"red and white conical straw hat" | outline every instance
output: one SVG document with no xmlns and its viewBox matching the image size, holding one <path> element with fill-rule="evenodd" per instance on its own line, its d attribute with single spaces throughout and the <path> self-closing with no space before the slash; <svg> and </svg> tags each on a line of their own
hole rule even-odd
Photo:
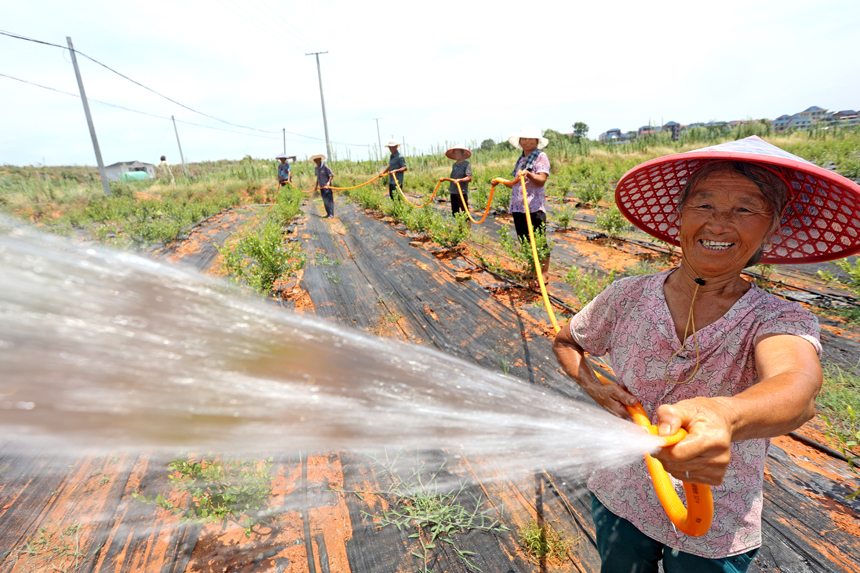
<svg viewBox="0 0 860 573">
<path fill-rule="evenodd" d="M 744 139 L 688 152 L 661 157 L 645 162 L 627 172 L 617 184 L 615 196 L 619 209 L 636 227 L 659 239 L 678 245 L 677 200 L 684 185 L 691 175 L 709 163 L 721 161 L 739 161 L 761 165 L 780 176 L 787 185 L 789 195 L 779 228 L 770 239 L 770 246 L 765 248 L 761 262 L 773 264 L 821 262 L 847 257 L 860 251 L 860 186 L 844 177 L 815 165 L 766 142 L 755 135 Z"/>
</svg>

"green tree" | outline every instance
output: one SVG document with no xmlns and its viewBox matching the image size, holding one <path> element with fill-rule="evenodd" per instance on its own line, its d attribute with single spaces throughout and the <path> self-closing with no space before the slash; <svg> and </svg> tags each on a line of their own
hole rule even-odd
<svg viewBox="0 0 860 573">
<path fill-rule="evenodd" d="M 567 137 L 561 133 L 551 129 L 548 129 L 543 132 L 543 136 L 551 143 L 559 141 L 563 141 Z"/>
<path fill-rule="evenodd" d="M 491 151 L 495 146 L 495 142 L 491 139 L 486 139 L 480 144 L 480 149 L 484 151 Z"/>
<path fill-rule="evenodd" d="M 586 136 L 589 130 L 589 126 L 583 122 L 577 122 L 573 124 L 573 137 L 577 143 Z"/>
</svg>

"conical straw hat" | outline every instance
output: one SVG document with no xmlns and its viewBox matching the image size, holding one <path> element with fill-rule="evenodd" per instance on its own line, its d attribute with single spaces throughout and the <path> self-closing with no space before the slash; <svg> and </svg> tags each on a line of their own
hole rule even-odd
<svg viewBox="0 0 860 573">
<path fill-rule="evenodd" d="M 615 195 L 618 208 L 636 227 L 657 238 L 678 246 L 677 200 L 683 187 L 691 175 L 709 163 L 721 161 L 740 161 L 764 166 L 781 177 L 788 187 L 789 195 L 779 228 L 770 239 L 771 246 L 765 249 L 761 262 L 773 264 L 821 262 L 847 257 L 860 251 L 860 186 L 844 177 L 824 169 L 768 143 L 755 136 L 697 150 L 657 158 L 641 164 L 624 175 L 617 185 Z"/>
</svg>

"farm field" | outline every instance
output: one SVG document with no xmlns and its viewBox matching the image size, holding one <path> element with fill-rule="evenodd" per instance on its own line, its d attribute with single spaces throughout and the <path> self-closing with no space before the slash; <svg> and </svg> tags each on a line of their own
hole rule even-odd
<svg viewBox="0 0 860 573">
<path fill-rule="evenodd" d="M 545 469 L 523 478 L 494 465 L 494 460 L 459 455 L 456 449 L 412 452 L 397 458 L 372 460 L 347 452 L 315 452 L 302 456 L 273 451 L 266 470 L 274 482 L 265 503 L 275 520 L 246 537 L 240 524 L 183 522 L 166 508 L 144 503 L 133 495 L 163 496 L 175 505 L 188 504 L 189 495 L 176 489 L 168 458 L 151 453 L 121 451 L 112 456 L 66 459 L 55 454 L 22 451 L 0 442 L 0 571 L 34 571 L 53 566 L 65 571 L 596 571 L 599 567 L 588 498 L 582 484 Z M 10 192 L 12 173 L 5 175 L 4 208 L 17 216 L 87 243 L 95 241 L 126 247 L 216 276 L 230 275 L 231 256 L 247 238 L 273 220 L 281 234 L 282 274 L 264 280 L 233 260 L 233 268 L 248 273 L 248 283 L 268 295 L 272 313 L 292 312 L 320 317 L 343 328 L 431 347 L 556 393 L 560 400 L 590 400 L 559 370 L 550 350 L 553 331 L 536 291 L 524 287 L 524 262 L 499 236 L 512 233 L 510 217 L 499 208 L 467 235 L 459 234 L 444 193 L 420 211 L 393 205 L 376 185 L 337 195 L 334 219 L 326 219 L 318 196 L 274 189 L 269 162 L 250 160 L 212 170 L 172 189 L 159 185 L 124 188 L 109 202 L 88 194 L 85 179 L 54 191 L 45 179 Z M 766 467 L 763 546 L 750 571 L 854 571 L 860 569 L 860 502 L 849 497 L 860 482 L 846 462 L 809 443 L 841 449 L 834 430 L 817 418 L 795 434 L 774 439 Z M 590 156 L 558 154 L 548 217 L 553 256 L 547 283 L 560 321 L 579 309 L 613 277 L 663 270 L 676 264 L 678 253 L 613 219 L 609 187 L 627 167 L 664 148 L 616 154 L 593 149 Z M 849 374 L 860 359 L 860 329 L 850 314 L 858 302 L 845 269 L 829 264 L 752 269 L 747 278 L 816 312 L 822 325 L 823 362 Z M 419 205 L 450 166 L 442 158 L 416 158 L 407 176 L 407 197 Z M 513 158 L 494 152 L 481 163 L 477 154 L 473 210 L 481 206 L 491 177 L 505 176 Z M 370 165 L 332 165 L 340 185 L 359 184 L 375 174 Z M 408 508 L 431 499 L 435 505 L 430 520 L 399 519 Z M 440 497 L 432 482 L 453 479 L 468 485 Z M 535 528 L 553 532 L 546 552 L 534 551 Z M 834 419 L 840 420 L 831 393 L 820 406 Z M 297 184 L 308 190 L 310 177 L 305 166 L 297 168 Z M 422 487 L 404 487 L 415 475 L 426 478 Z M 850 154 L 830 154 L 850 168 Z M 454 511 L 469 522 L 443 520 Z M 451 528 L 434 536 L 435 524 Z M 107 208 L 125 202 L 128 211 Z"/>
</svg>

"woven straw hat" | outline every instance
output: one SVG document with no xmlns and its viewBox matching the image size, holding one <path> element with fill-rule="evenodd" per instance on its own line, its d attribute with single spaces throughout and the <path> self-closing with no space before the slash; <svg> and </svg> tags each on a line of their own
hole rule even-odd
<svg viewBox="0 0 860 573">
<path fill-rule="evenodd" d="M 536 127 L 528 126 L 512 134 L 508 139 L 509 143 L 518 149 L 522 149 L 519 142 L 519 138 L 530 138 L 538 140 L 537 149 L 543 149 L 548 145 L 549 141 L 547 138 L 542 137 L 541 131 Z"/>
<path fill-rule="evenodd" d="M 275 159 L 289 159 L 289 157 L 284 153 L 283 153 L 276 155 Z"/>
<path fill-rule="evenodd" d="M 309 160 L 313 162 L 314 161 L 318 158 L 322 161 L 326 160 L 325 159 L 325 156 L 321 154 L 317 154 L 310 157 Z"/>
<path fill-rule="evenodd" d="M 677 200 L 684 185 L 691 175 L 707 164 L 720 161 L 740 161 L 763 166 L 780 176 L 788 187 L 787 204 L 777 230 L 766 245 L 761 262 L 773 264 L 821 262 L 846 257 L 860 251 L 860 186 L 845 178 L 767 143 L 755 135 L 745 139 L 650 160 L 630 170 L 618 183 L 615 195 L 618 208 L 635 226 L 657 238 L 678 246 Z"/>
<path fill-rule="evenodd" d="M 452 147 L 445 152 L 446 157 L 453 160 L 456 157 L 453 157 L 453 151 L 458 150 L 464 151 L 466 155 L 465 160 L 471 157 L 472 153 L 469 149 L 462 147 Z"/>
<path fill-rule="evenodd" d="M 386 147 L 397 147 L 400 145 L 396 140 L 392 139 L 387 142 Z"/>
</svg>

